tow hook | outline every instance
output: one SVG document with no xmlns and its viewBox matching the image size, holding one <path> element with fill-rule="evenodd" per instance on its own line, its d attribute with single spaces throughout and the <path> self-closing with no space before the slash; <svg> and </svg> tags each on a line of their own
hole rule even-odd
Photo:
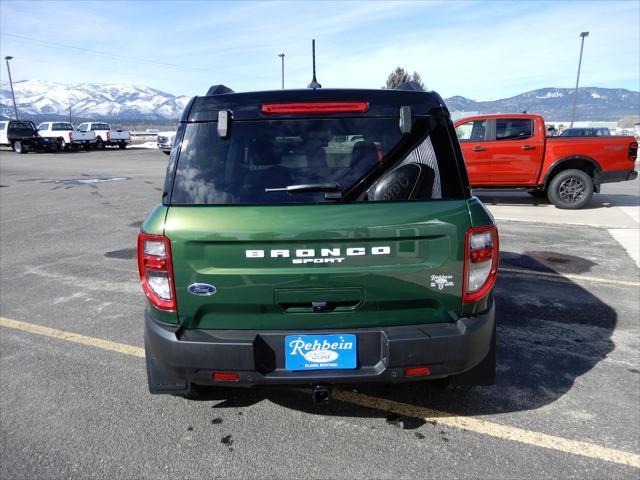
<svg viewBox="0 0 640 480">
<path fill-rule="evenodd" d="M 331 395 L 331 387 L 328 385 L 314 385 L 312 388 L 312 399 L 314 405 L 327 405 L 330 403 Z"/>
</svg>

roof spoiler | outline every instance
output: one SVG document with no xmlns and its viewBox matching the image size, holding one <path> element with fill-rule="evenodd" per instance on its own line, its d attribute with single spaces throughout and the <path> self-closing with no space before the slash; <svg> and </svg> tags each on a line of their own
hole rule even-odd
<svg viewBox="0 0 640 480">
<path fill-rule="evenodd" d="M 423 92 L 424 90 L 420 85 L 420 84 L 414 81 L 407 81 L 400 84 L 394 88 L 395 90 L 412 91 L 418 91 Z"/>
<path fill-rule="evenodd" d="M 206 96 L 213 96 L 223 94 L 236 93 L 232 90 L 224 85 L 220 84 L 219 85 L 215 85 L 211 86 L 207 92 Z"/>
</svg>

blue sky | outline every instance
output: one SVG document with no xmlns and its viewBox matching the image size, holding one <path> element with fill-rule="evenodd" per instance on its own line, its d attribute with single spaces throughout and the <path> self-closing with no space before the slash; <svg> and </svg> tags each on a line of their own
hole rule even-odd
<svg viewBox="0 0 640 480">
<path fill-rule="evenodd" d="M 280 51 L 285 53 L 285 87 L 290 88 L 306 87 L 311 77 L 311 38 L 316 38 L 318 79 L 324 87 L 379 88 L 396 65 L 420 73 L 427 86 L 445 96 L 460 95 L 479 100 L 506 97 L 541 87 L 574 87 L 579 49 L 579 32 L 587 31 L 580 85 L 640 90 L 640 2 L 636 0 L 595 2 L 579 1 L 450 1 L 246 2 L 98 1 L 59 2 L 0 0 L 0 54 L 15 56 L 11 63 L 14 80 L 35 79 L 72 83 L 88 82 L 141 84 L 179 95 L 203 95 L 211 84 L 223 83 L 238 91 L 280 88 Z M 7 81 L 6 69 L 2 66 L 0 80 Z"/>
</svg>

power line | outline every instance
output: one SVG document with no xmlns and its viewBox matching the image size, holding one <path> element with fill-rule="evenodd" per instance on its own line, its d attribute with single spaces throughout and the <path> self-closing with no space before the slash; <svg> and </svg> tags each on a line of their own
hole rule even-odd
<svg viewBox="0 0 640 480">
<path fill-rule="evenodd" d="M 211 74 L 215 73 L 219 75 L 223 73 L 232 73 L 233 76 L 240 76 L 254 79 L 269 80 L 273 78 L 251 74 L 243 74 L 236 72 L 225 72 L 199 67 L 194 67 L 176 64 L 143 58 L 101 51 L 60 43 L 41 40 L 21 35 L 3 32 L 0 32 L 0 36 L 8 37 L 22 40 L 51 47 L 67 49 L 83 52 L 87 54 L 139 62 L 143 62 L 160 66 L 188 70 L 192 70 L 210 73 Z"/>
</svg>

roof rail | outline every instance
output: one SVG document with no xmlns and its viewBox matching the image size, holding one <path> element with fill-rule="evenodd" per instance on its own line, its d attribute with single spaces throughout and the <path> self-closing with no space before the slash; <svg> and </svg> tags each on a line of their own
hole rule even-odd
<svg viewBox="0 0 640 480">
<path fill-rule="evenodd" d="M 223 94 L 236 93 L 232 90 L 224 85 L 220 84 L 219 85 L 215 85 L 211 86 L 207 92 L 206 96 L 211 96 Z"/>
<path fill-rule="evenodd" d="M 395 87 L 393 88 L 397 90 L 410 91 L 425 91 L 420 85 L 420 84 L 414 81 L 407 81 L 402 83 Z"/>
</svg>

